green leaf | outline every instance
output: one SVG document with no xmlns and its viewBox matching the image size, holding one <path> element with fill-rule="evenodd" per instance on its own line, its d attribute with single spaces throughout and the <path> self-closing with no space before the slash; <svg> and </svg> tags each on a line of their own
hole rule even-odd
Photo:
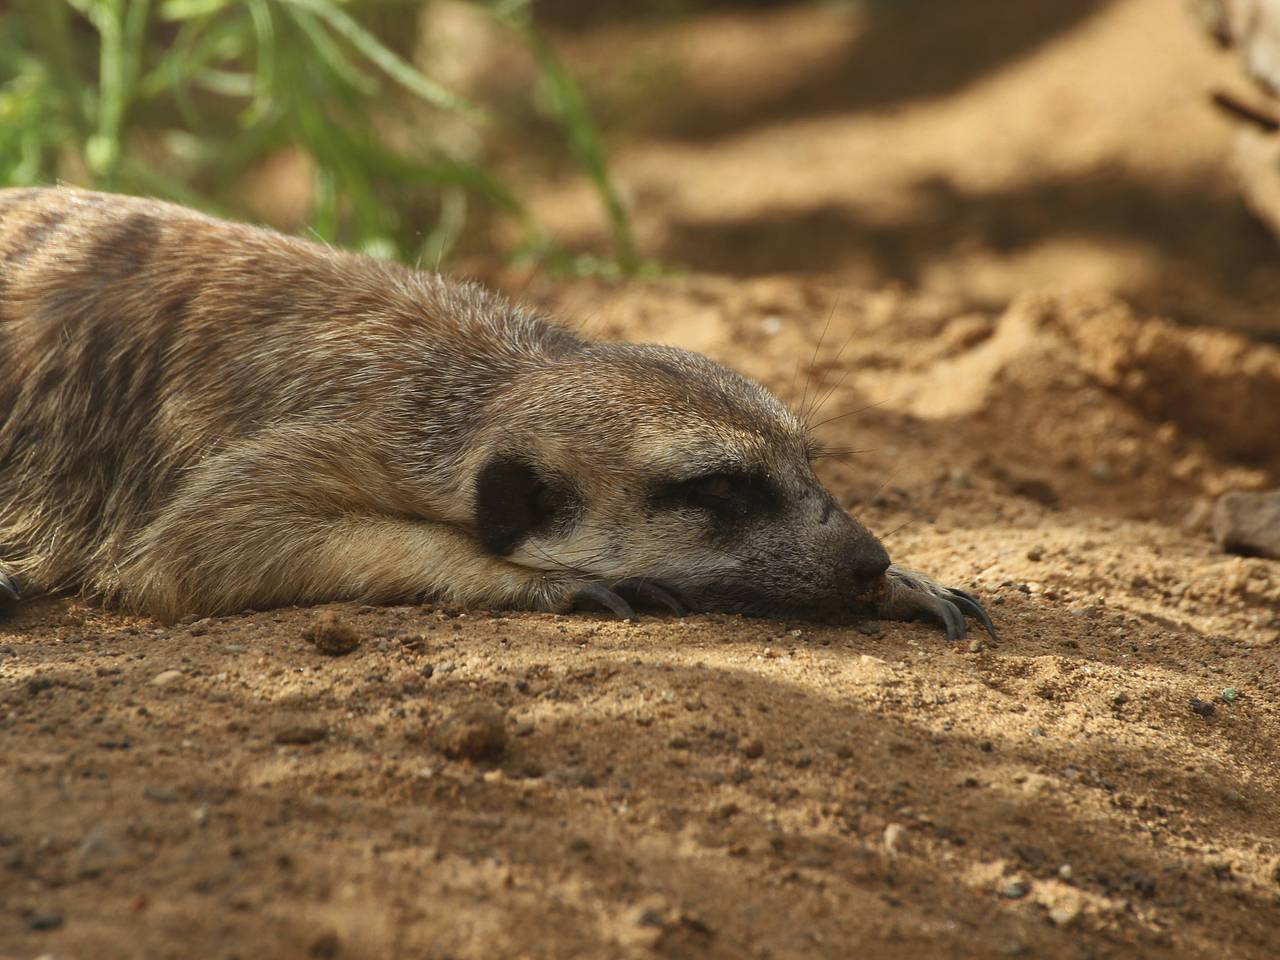
<svg viewBox="0 0 1280 960">
<path fill-rule="evenodd" d="M 330 0 L 279 0 L 279 2 L 307 10 L 322 19 L 373 63 L 408 90 L 433 106 L 459 113 L 482 117 L 481 111 L 437 82 L 425 76 L 385 46 L 373 35 Z"/>
<path fill-rule="evenodd" d="M 372 96 L 378 94 L 379 88 L 377 80 L 354 65 L 326 32 L 314 16 L 306 11 L 298 9 L 288 9 L 288 14 L 306 35 L 315 51 L 338 79 L 357 92 L 365 96 Z"/>
<path fill-rule="evenodd" d="M 232 4 L 233 0 L 165 0 L 161 4 L 158 12 L 160 19 L 172 22 L 208 17 L 220 12 Z"/>
<path fill-rule="evenodd" d="M 520 35 L 532 51 L 539 66 L 557 117 L 568 138 L 570 147 L 580 165 L 590 178 L 602 203 L 610 224 L 615 255 L 623 273 L 633 273 L 639 265 L 629 216 L 609 172 L 604 150 L 594 121 L 578 84 L 526 15 L 505 14 L 502 20 Z"/>
</svg>

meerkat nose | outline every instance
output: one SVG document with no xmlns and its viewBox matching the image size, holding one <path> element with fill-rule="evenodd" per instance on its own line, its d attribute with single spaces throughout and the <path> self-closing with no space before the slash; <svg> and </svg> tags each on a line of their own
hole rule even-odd
<svg viewBox="0 0 1280 960">
<path fill-rule="evenodd" d="M 852 577 L 859 582 L 869 585 L 875 582 L 885 573 L 891 562 L 886 550 L 879 541 L 873 537 L 856 544 L 849 559 L 849 567 Z"/>
</svg>

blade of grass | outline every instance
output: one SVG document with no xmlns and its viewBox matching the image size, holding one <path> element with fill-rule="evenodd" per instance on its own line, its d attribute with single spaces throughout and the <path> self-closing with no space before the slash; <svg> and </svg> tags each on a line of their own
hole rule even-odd
<svg viewBox="0 0 1280 960">
<path fill-rule="evenodd" d="M 494 8 L 494 14 L 521 36 L 535 57 L 557 116 L 568 138 L 571 151 L 594 185 L 609 220 L 615 255 L 624 274 L 633 272 L 639 265 L 629 216 L 609 172 L 604 150 L 597 129 L 579 85 L 524 12 L 525 6 L 520 4 L 512 14 L 508 7 Z"/>
<path fill-rule="evenodd" d="M 318 105 L 309 98 L 302 98 L 296 105 L 297 120 L 312 152 L 333 174 L 335 187 L 343 189 L 351 203 L 354 215 L 358 241 L 364 243 L 371 239 L 383 240 L 390 232 L 390 222 L 394 213 L 379 201 L 369 182 L 364 168 L 343 145 L 345 131 L 337 124 L 330 122 Z"/>
<path fill-rule="evenodd" d="M 441 196 L 440 213 L 436 224 L 424 239 L 420 246 L 417 261 L 419 268 L 424 262 L 432 264 L 432 269 L 438 271 L 441 264 L 448 256 L 464 228 L 467 216 L 467 194 L 463 189 L 444 189 Z"/>
<path fill-rule="evenodd" d="M 267 0 L 248 0 L 247 4 L 254 31 L 256 52 L 255 94 L 253 103 L 243 118 L 247 126 L 264 117 L 269 112 L 275 84 L 275 58 L 276 40 L 274 22 Z"/>
<path fill-rule="evenodd" d="M 141 49 L 149 13 L 150 0 L 68 0 L 72 5 L 86 16 L 99 34 L 99 84 L 95 131 L 86 144 L 86 159 L 93 174 L 109 188 L 114 182 L 121 157 L 121 136 L 125 118 L 132 95 L 141 59 Z"/>
<path fill-rule="evenodd" d="M 184 21 L 170 48 L 161 56 L 156 65 L 139 81 L 139 95 L 144 98 L 161 97 L 171 92 L 170 83 L 180 83 L 185 86 L 191 76 L 211 63 L 228 59 L 233 50 L 227 48 L 243 33 L 243 25 L 235 19 L 222 19 L 201 15 Z"/>
<path fill-rule="evenodd" d="M 34 31 L 44 65 L 50 69 L 56 85 L 71 109 L 67 117 L 81 138 L 87 135 L 92 126 L 87 110 L 89 86 L 80 67 L 81 59 L 75 48 L 70 29 L 67 5 L 46 0 L 19 0 L 17 5 L 25 22 Z"/>
<path fill-rule="evenodd" d="M 133 192 L 159 197 L 219 216 L 232 216 L 231 211 L 204 194 L 190 187 L 177 178 L 167 176 L 148 165 L 136 162 L 126 157 L 120 162 L 120 185 Z"/>
<path fill-rule="evenodd" d="M 257 89 L 256 74 L 238 72 L 207 67 L 198 71 L 192 78 L 192 84 L 209 92 L 234 99 L 247 99 L 253 97 Z"/>
<path fill-rule="evenodd" d="M 349 60 L 313 15 L 304 10 L 285 7 L 286 11 L 311 43 L 315 51 L 325 62 L 335 75 L 354 90 L 365 96 L 375 96 L 380 88 L 376 79 L 358 68 Z"/>
<path fill-rule="evenodd" d="M 324 21 L 371 62 L 406 89 L 430 104 L 450 111 L 482 118 L 483 112 L 439 83 L 424 75 L 389 49 L 331 0 L 278 0 L 278 2 L 307 10 Z"/>
<path fill-rule="evenodd" d="M 218 13 L 232 4 L 233 0 L 163 0 L 158 11 L 160 19 L 170 21 L 183 21 L 191 19 L 208 17 Z"/>
</svg>

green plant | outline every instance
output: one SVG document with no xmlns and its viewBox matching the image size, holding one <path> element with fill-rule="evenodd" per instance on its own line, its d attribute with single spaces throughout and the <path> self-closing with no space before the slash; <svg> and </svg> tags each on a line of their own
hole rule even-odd
<svg viewBox="0 0 1280 960">
<path fill-rule="evenodd" d="M 497 120 L 414 67 L 386 38 L 412 36 L 421 3 L 408 0 L 16 0 L 0 16 L 0 185 L 28 185 L 64 179 L 98 188 L 162 196 L 218 213 L 242 214 L 233 187 L 267 157 L 287 148 L 303 151 L 313 180 L 306 227 L 318 238 L 380 255 L 438 263 L 454 245 L 472 200 L 519 222 L 524 239 L 518 255 L 543 257 L 563 266 L 583 263 L 556 250 L 511 187 L 487 168 L 482 158 L 424 135 L 387 136 L 388 119 L 415 101 L 438 117 L 451 117 L 491 131 Z M 610 178 L 600 140 L 578 86 L 532 23 L 524 4 L 506 1 L 482 5 L 496 20 L 517 33 L 532 55 L 570 152 L 597 189 L 611 224 L 615 258 L 602 269 L 629 274 L 639 267 L 627 215 Z M 419 224 L 435 224 L 424 236 Z"/>
</svg>

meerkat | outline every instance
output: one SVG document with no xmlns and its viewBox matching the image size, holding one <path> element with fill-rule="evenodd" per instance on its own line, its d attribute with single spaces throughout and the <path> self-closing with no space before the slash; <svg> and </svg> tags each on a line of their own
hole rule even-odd
<svg viewBox="0 0 1280 960">
<path fill-rule="evenodd" d="M 881 542 L 837 504 L 811 470 L 812 442 L 802 422 L 766 389 L 701 355 L 666 346 L 593 341 L 475 286 L 155 201 L 62 188 L 0 190 L 0 596 L 74 590 L 169 623 L 186 616 L 338 601 L 377 603 L 436 600 L 476 607 L 563 611 L 592 606 L 632 620 L 635 606 L 808 618 L 848 615 L 935 619 L 953 639 L 964 635 L 966 614 L 994 628 L 975 597 L 892 564 Z"/>
</svg>

